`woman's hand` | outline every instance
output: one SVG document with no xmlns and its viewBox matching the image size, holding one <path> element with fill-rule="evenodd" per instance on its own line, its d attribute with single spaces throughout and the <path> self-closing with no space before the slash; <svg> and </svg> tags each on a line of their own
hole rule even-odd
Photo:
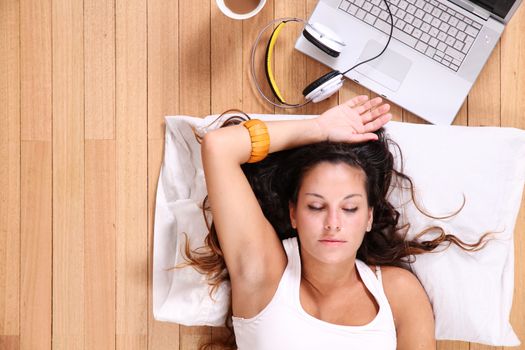
<svg viewBox="0 0 525 350">
<path fill-rule="evenodd" d="M 377 140 L 377 135 L 373 133 L 391 120 L 392 116 L 389 112 L 390 108 L 389 104 L 382 104 L 382 100 L 379 96 L 371 100 L 365 94 L 351 99 L 342 104 L 328 110 L 315 119 L 317 122 L 325 140 L 335 142 L 345 142 L 356 143 Z"/>
</svg>

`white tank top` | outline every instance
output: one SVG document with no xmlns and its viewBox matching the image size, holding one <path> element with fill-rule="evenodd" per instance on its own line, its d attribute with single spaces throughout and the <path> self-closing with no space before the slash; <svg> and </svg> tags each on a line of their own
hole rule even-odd
<svg viewBox="0 0 525 350">
<path fill-rule="evenodd" d="M 325 349 L 368 349 L 396 349 L 396 332 L 392 312 L 382 286 L 381 276 L 379 267 L 377 268 L 378 279 L 370 268 L 360 260 L 356 260 L 357 270 L 366 287 L 374 297 L 379 306 L 379 312 L 371 322 L 362 326 L 346 326 L 329 323 L 313 317 L 305 311 L 300 303 L 301 266 L 298 243 L 296 237 L 282 241 L 288 258 L 288 263 L 274 296 L 268 305 L 257 316 L 247 319 L 233 316 L 233 324 L 238 350 L 271 350 L 284 349 L 288 350 Z"/>
</svg>

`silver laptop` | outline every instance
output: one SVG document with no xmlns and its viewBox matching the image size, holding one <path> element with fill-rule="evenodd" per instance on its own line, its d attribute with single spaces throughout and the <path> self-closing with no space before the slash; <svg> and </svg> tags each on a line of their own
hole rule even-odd
<svg viewBox="0 0 525 350">
<path fill-rule="evenodd" d="M 388 0 L 394 19 L 393 37 L 388 48 L 382 56 L 347 73 L 347 77 L 432 123 L 444 125 L 451 124 L 508 22 L 519 6 L 520 0 Z M 386 44 L 390 30 L 390 18 L 383 0 L 320 0 L 308 22 L 318 22 L 331 28 L 345 41 L 346 47 L 339 57 L 333 58 L 315 47 L 301 35 L 296 43 L 296 49 L 329 66 L 342 72 L 359 62 L 377 55 Z"/>
</svg>

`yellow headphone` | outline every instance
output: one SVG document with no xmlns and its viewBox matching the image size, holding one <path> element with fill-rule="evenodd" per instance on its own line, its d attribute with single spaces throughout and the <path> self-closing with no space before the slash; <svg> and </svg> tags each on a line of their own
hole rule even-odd
<svg viewBox="0 0 525 350">
<path fill-rule="evenodd" d="M 253 81 L 260 95 L 269 103 L 277 107 L 284 108 L 296 108 L 301 107 L 311 102 L 315 103 L 323 100 L 329 97 L 340 89 L 343 84 L 344 75 L 358 66 L 375 59 L 384 53 L 392 37 L 393 25 L 393 17 L 388 4 L 388 0 L 384 0 L 390 16 L 391 22 L 390 34 L 384 47 L 380 53 L 373 57 L 358 63 L 342 73 L 337 70 L 333 70 L 310 83 L 303 91 L 304 101 L 296 104 L 288 103 L 284 98 L 276 83 L 272 68 L 272 59 L 274 47 L 278 37 L 285 24 L 289 22 L 297 22 L 304 23 L 304 27 L 302 33 L 303 37 L 316 47 L 332 57 L 338 57 L 346 45 L 339 37 L 338 35 L 329 28 L 319 23 L 309 23 L 302 19 L 293 17 L 276 19 L 267 24 L 259 33 L 252 48 L 251 57 L 251 70 Z M 255 72 L 255 56 L 256 50 L 262 35 L 268 28 L 279 22 L 272 32 L 266 48 L 265 67 L 265 71 L 268 83 L 278 103 L 274 102 L 266 96 L 260 87 Z"/>
</svg>

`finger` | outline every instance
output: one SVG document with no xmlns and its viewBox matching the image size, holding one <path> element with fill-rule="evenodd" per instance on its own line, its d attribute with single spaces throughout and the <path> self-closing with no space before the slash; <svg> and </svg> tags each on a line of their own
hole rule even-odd
<svg viewBox="0 0 525 350">
<path fill-rule="evenodd" d="M 370 122 L 387 113 L 390 109 L 390 105 L 388 104 L 383 104 L 378 107 L 372 110 L 370 110 L 365 113 L 361 115 L 363 124 L 369 123 Z"/>
<path fill-rule="evenodd" d="M 367 111 L 381 104 L 382 103 L 382 99 L 381 97 L 377 97 L 373 99 L 368 101 L 360 106 L 359 106 L 353 109 L 357 112 L 357 113 L 362 114 Z"/>
<path fill-rule="evenodd" d="M 367 133 L 373 132 L 379 129 L 387 123 L 392 119 L 392 115 L 391 113 L 387 113 L 368 123 L 364 125 L 364 132 Z"/>
<path fill-rule="evenodd" d="M 376 134 L 372 133 L 366 133 L 364 134 L 352 134 L 350 138 L 349 137 L 349 142 L 354 143 L 358 143 L 371 141 L 375 141 L 379 138 L 378 137 Z"/>
<path fill-rule="evenodd" d="M 345 102 L 344 104 L 352 108 L 354 108 L 354 107 L 362 104 L 370 98 L 366 95 L 359 95 Z"/>
</svg>

